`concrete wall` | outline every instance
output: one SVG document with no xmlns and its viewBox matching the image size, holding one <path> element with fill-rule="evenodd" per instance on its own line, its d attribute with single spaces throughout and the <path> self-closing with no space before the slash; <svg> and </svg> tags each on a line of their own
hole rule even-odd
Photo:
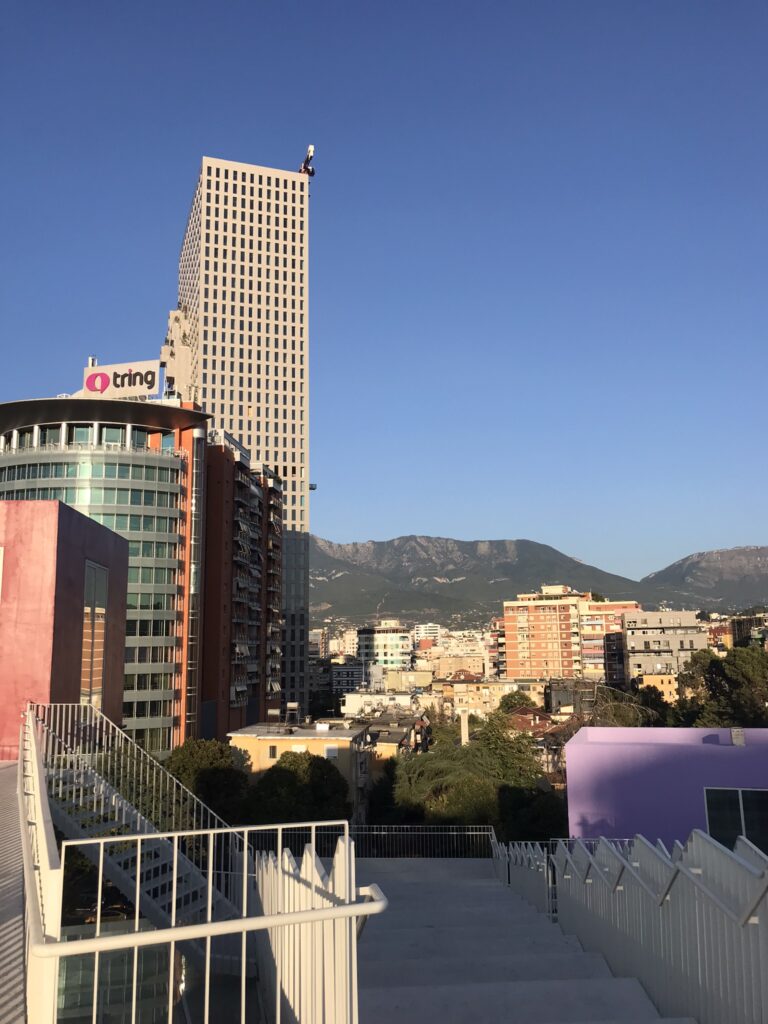
<svg viewBox="0 0 768 1024">
<path fill-rule="evenodd" d="M 103 711 L 119 725 L 122 711 L 128 547 L 127 541 L 65 505 L 54 501 L 8 501 L 0 503 L 0 548 L 3 552 L 0 573 L 0 757 L 16 757 L 21 710 L 27 701 L 80 703 L 85 566 L 86 559 L 109 568 L 109 580 L 106 623 Z"/>
<path fill-rule="evenodd" d="M 745 746 L 733 746 L 730 729 L 676 728 L 582 728 L 566 745 L 567 791 L 570 835 L 577 837 L 631 837 L 638 833 L 655 842 L 659 837 L 667 844 L 686 840 L 693 828 L 707 830 L 704 787 L 768 789 L 768 729 L 745 729 Z"/>
</svg>

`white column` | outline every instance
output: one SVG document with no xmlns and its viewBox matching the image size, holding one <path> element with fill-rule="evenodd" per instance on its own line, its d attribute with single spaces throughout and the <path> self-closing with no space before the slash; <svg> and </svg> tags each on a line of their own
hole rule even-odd
<svg viewBox="0 0 768 1024">
<path fill-rule="evenodd" d="M 130 449 L 132 445 L 132 424 L 127 424 L 125 428 L 125 445 L 127 449 Z"/>
<path fill-rule="evenodd" d="M 13 429 L 11 437 L 11 451 L 14 452 L 18 449 L 18 443 L 19 433 L 18 429 Z"/>
<path fill-rule="evenodd" d="M 67 446 L 67 434 L 68 424 L 63 422 L 60 426 L 60 448 L 65 449 Z"/>
<path fill-rule="evenodd" d="M 33 427 L 33 433 L 32 444 L 35 449 L 39 448 L 40 442 L 40 427 L 36 423 Z"/>
</svg>

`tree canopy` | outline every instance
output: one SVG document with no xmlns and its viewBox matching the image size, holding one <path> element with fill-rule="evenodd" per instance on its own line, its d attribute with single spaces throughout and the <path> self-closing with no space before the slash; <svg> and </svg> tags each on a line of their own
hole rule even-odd
<svg viewBox="0 0 768 1024">
<path fill-rule="evenodd" d="M 530 696 L 520 691 L 516 691 L 504 695 L 501 699 L 498 710 L 509 713 L 522 709 L 534 708 L 537 706 Z"/>
<path fill-rule="evenodd" d="M 527 831 L 530 835 L 542 795 L 537 786 L 542 773 L 532 738 L 523 734 L 510 735 L 506 713 L 499 711 L 491 715 L 473 734 L 469 744 L 462 747 L 456 727 L 437 727 L 434 732 L 434 742 L 428 753 L 398 758 L 395 771 L 392 805 L 387 807 L 388 819 L 392 820 L 394 810 L 399 809 L 403 820 L 419 820 L 435 824 L 493 824 L 501 836 L 521 836 Z M 552 797 L 555 803 L 548 807 L 547 836 L 564 834 L 564 805 L 560 797 Z"/>
<path fill-rule="evenodd" d="M 680 695 L 672 714 L 672 724 L 708 727 L 768 727 L 768 653 L 759 646 L 732 648 L 724 658 L 719 658 L 711 651 L 696 652 L 678 677 Z"/>
<path fill-rule="evenodd" d="M 260 776 L 248 795 L 246 814 L 248 824 L 271 824 L 281 822 L 340 819 L 349 817 L 348 784 L 337 767 L 328 759 L 305 752 L 285 752 L 274 765 Z"/>
<path fill-rule="evenodd" d="M 240 824 L 243 801 L 248 790 L 250 759 L 247 753 L 226 743 L 216 740 L 189 739 L 172 752 L 163 766 L 201 800 L 229 824 Z"/>
</svg>

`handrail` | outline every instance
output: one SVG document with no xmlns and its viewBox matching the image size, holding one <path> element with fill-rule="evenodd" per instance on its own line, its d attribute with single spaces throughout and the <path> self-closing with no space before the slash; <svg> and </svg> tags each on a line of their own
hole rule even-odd
<svg viewBox="0 0 768 1024">
<path fill-rule="evenodd" d="M 183 997 L 177 974 L 188 957 L 200 965 L 205 987 L 204 1021 L 210 1021 L 210 987 L 213 974 L 240 976 L 241 1020 L 245 1020 L 246 987 L 253 978 L 258 988 L 247 997 L 258 1001 L 270 1022 L 293 1020 L 308 1024 L 357 1024 L 357 935 L 367 919 L 386 910 L 388 902 L 378 885 L 355 887 L 354 845 L 347 820 L 313 821 L 233 828 L 225 824 L 170 831 L 128 831 L 133 823 L 150 825 L 120 791 L 120 783 L 131 781 L 130 793 L 141 795 L 142 780 L 131 779 L 120 750 L 105 751 L 98 744 L 112 742 L 98 715 L 71 704 L 63 711 L 30 705 L 23 717 L 17 796 L 24 826 L 22 840 L 26 904 L 25 960 L 27 967 L 27 1012 L 34 1024 L 53 1024 L 61 1000 L 86 998 L 94 1011 L 115 1001 L 135 1013 L 143 982 L 137 970 L 139 949 L 157 949 L 169 1008 Z M 67 940 L 60 933 L 63 880 L 70 850 L 84 854 L 97 868 L 95 935 Z M 101 908 L 109 881 L 134 905 L 122 931 L 102 930 Z M 77 838 L 63 840 L 58 858 L 49 807 L 58 826 Z M 89 958 L 94 970 L 60 969 L 72 957 Z M 329 840 L 336 842 L 332 865 L 326 869 L 318 853 Z M 88 836 L 86 829 L 103 827 L 119 827 L 114 835 Z M 60 735 L 55 735 L 57 716 L 71 715 Z M 156 805 L 176 790 L 158 790 Z M 304 850 L 300 859 L 292 853 L 300 843 Z M 152 999 L 166 1000 L 153 989 Z"/>
<path fill-rule="evenodd" d="M 768 1001 L 768 980 L 758 966 L 763 953 L 768 912 L 768 855 L 741 837 L 731 852 L 700 830 L 694 830 L 684 845 L 676 842 L 670 854 L 661 842 L 654 844 L 641 835 L 632 840 L 598 839 L 560 839 L 544 845 L 543 861 L 532 858 L 533 844 L 493 844 L 498 877 L 543 910 L 543 887 L 536 880 L 544 866 L 550 915 L 568 932 L 575 934 L 586 950 L 602 953 L 615 974 L 638 977 L 664 1017 L 693 1016 L 702 1024 L 717 1024 L 726 1019 L 745 1024 L 764 1024 L 764 1008 Z"/>
<path fill-rule="evenodd" d="M 149 754 L 100 711 L 91 705 L 69 704 L 46 705 L 30 702 L 28 707 L 42 727 L 73 756 L 84 758 L 112 752 L 111 750 L 87 750 L 73 748 L 62 735 L 62 725 L 67 729 L 76 729 L 82 734 L 83 729 L 92 730 L 110 745 L 112 749 L 123 748 L 143 766 L 157 774 L 192 808 L 200 813 L 202 820 L 210 821 L 214 827 L 229 828 L 228 824 L 205 804 L 189 789 L 165 769 L 162 764 Z M 53 723 L 49 722 L 46 713 L 50 713 Z M 181 820 L 178 826 L 183 827 Z"/>
<path fill-rule="evenodd" d="M 293 911 L 255 917 L 241 917 L 226 921 L 204 923 L 140 932 L 129 932 L 77 940 L 48 942 L 44 941 L 30 945 L 33 954 L 40 957 L 65 957 L 158 945 L 163 943 L 191 941 L 324 921 L 379 914 L 387 909 L 388 901 L 377 885 L 357 889 L 357 894 L 362 895 L 365 889 L 379 892 L 375 898 L 334 907 L 300 911 Z"/>
</svg>

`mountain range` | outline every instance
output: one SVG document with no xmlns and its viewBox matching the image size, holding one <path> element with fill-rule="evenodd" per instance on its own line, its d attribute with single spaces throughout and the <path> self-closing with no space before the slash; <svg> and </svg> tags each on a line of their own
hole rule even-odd
<svg viewBox="0 0 768 1024">
<path fill-rule="evenodd" d="M 480 625 L 501 612 L 503 600 L 514 599 L 517 593 L 535 591 L 543 584 L 566 584 L 578 590 L 593 590 L 610 599 L 635 599 L 650 608 L 665 604 L 677 607 L 727 611 L 768 603 L 768 547 L 742 547 L 695 553 L 637 581 L 590 566 L 547 545 L 528 540 L 487 540 L 469 541 L 413 535 L 381 541 L 341 544 L 313 536 L 310 541 L 310 613 L 315 623 L 327 620 L 360 624 L 379 616 L 400 618 L 406 622 L 433 620 L 455 625 Z"/>
</svg>

